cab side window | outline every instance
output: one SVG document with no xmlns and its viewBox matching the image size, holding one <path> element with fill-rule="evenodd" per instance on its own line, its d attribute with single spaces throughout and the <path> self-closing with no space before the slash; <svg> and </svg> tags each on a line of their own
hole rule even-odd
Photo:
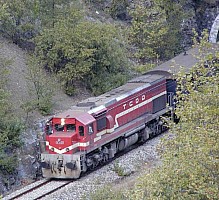
<svg viewBox="0 0 219 200">
<path fill-rule="evenodd" d="M 79 134 L 80 136 L 84 136 L 84 127 L 83 126 L 79 126 Z"/>
<path fill-rule="evenodd" d="M 59 124 L 55 124 L 55 130 L 58 131 L 64 131 L 64 125 Z"/>
<path fill-rule="evenodd" d="M 88 133 L 89 135 L 93 134 L 94 130 L 93 132 L 93 124 L 89 124 L 88 127 Z"/>
<path fill-rule="evenodd" d="M 51 135 L 53 131 L 52 130 L 52 124 L 51 123 L 47 123 L 45 127 L 45 131 L 47 135 Z"/>
</svg>

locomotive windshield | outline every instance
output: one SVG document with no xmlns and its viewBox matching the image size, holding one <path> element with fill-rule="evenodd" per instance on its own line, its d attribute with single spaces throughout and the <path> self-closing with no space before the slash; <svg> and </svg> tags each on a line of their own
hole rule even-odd
<svg viewBox="0 0 219 200">
<path fill-rule="evenodd" d="M 55 124 L 55 130 L 58 131 L 64 131 L 64 125 L 59 124 Z"/>
<path fill-rule="evenodd" d="M 54 126 L 55 130 L 60 132 L 61 131 L 67 132 L 65 131 L 70 132 L 71 132 L 75 131 L 76 127 L 75 129 L 75 124 L 65 124 L 63 125 L 59 124 L 55 124 Z"/>
<path fill-rule="evenodd" d="M 66 124 L 66 130 L 69 131 L 75 131 L 75 129 L 76 129 L 74 124 Z"/>
</svg>

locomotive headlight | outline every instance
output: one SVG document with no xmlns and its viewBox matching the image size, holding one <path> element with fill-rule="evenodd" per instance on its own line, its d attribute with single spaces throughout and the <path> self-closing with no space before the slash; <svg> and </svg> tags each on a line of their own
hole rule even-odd
<svg viewBox="0 0 219 200">
<path fill-rule="evenodd" d="M 61 118 L 61 125 L 64 126 L 65 124 L 65 119 L 63 118 Z"/>
<path fill-rule="evenodd" d="M 66 152 L 69 152 L 69 148 L 66 148 Z"/>
<path fill-rule="evenodd" d="M 50 150 L 54 152 L 54 148 L 50 148 L 52 149 Z"/>
</svg>

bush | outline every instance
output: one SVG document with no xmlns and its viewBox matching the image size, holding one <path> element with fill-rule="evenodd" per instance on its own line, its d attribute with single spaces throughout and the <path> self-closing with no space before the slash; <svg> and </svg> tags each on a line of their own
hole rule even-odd
<svg viewBox="0 0 219 200">
<path fill-rule="evenodd" d="M 61 80 L 64 87 L 66 87 L 66 91 L 71 94 L 74 93 L 74 82 L 78 81 L 83 81 L 87 87 L 97 94 L 104 92 L 123 83 L 127 73 L 129 64 L 126 55 L 126 48 L 124 44 L 124 40 L 122 37 L 122 32 L 117 30 L 113 25 L 103 24 L 99 22 L 96 23 L 84 20 L 81 11 L 73 8 L 67 17 L 61 18 L 58 22 L 54 24 L 54 28 L 45 30 L 41 35 L 37 37 L 36 42 L 37 46 L 36 51 L 37 55 L 45 62 L 48 69 L 52 72 L 56 73 Z M 109 80 L 109 83 L 105 80 Z"/>
<path fill-rule="evenodd" d="M 157 63 L 158 59 L 163 60 L 169 59 L 173 57 L 182 51 L 181 45 L 182 37 L 180 33 L 182 20 L 186 18 L 182 9 L 182 5 L 177 2 L 167 0 L 163 1 L 157 0 L 148 5 L 138 3 L 134 9 L 130 10 L 130 14 L 132 18 L 132 22 L 130 28 L 129 35 L 129 39 L 130 43 L 136 47 L 136 52 L 134 57 L 138 59 L 140 63 L 144 64 L 150 61 Z"/>
</svg>

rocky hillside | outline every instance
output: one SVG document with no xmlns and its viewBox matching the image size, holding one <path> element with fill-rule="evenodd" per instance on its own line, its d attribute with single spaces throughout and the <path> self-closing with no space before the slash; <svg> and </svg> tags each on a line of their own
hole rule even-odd
<svg viewBox="0 0 219 200">
<path fill-rule="evenodd" d="M 38 173 L 37 155 L 38 147 L 36 146 L 37 134 L 40 132 L 45 118 L 37 112 L 33 112 L 29 117 L 29 121 L 33 124 L 22 134 L 24 145 L 18 154 L 20 158 L 19 163 L 19 167 L 16 174 L 9 176 L 0 176 L 0 193 L 5 193 L 15 189 L 34 180 L 34 179 Z M 26 114 L 21 108 L 21 105 L 27 100 L 32 98 L 30 95 L 28 90 L 29 86 L 25 78 L 27 71 L 27 67 L 26 63 L 27 57 L 27 52 L 23 50 L 15 44 L 3 38 L 0 38 L 0 56 L 11 60 L 11 64 L 7 66 L 10 72 L 8 79 L 8 91 L 12 94 L 11 99 L 13 105 L 13 109 L 18 116 L 25 118 Z M 219 13 L 219 1 L 200 1 L 203 3 L 201 4 L 197 2 L 199 1 L 189 0 L 186 6 L 192 17 L 183 24 L 184 36 L 184 45 L 188 48 L 191 44 L 192 29 L 195 28 L 199 33 L 206 27 L 209 31 L 214 20 Z M 83 88 L 79 95 L 72 97 L 67 96 L 61 89 L 58 82 L 57 85 L 55 94 L 53 98 L 54 108 L 54 113 L 67 109 L 80 100 L 89 96 L 89 92 L 84 89 Z M 110 22 L 114 22 L 115 19 L 110 18 L 105 12 L 109 5 L 113 1 L 105 1 L 108 2 L 101 6 L 92 7 L 89 11 L 89 16 L 90 20 L 95 20 L 95 15 L 98 20 Z M 116 22 L 125 25 L 130 19 L 126 9 L 116 17 Z"/>
</svg>

